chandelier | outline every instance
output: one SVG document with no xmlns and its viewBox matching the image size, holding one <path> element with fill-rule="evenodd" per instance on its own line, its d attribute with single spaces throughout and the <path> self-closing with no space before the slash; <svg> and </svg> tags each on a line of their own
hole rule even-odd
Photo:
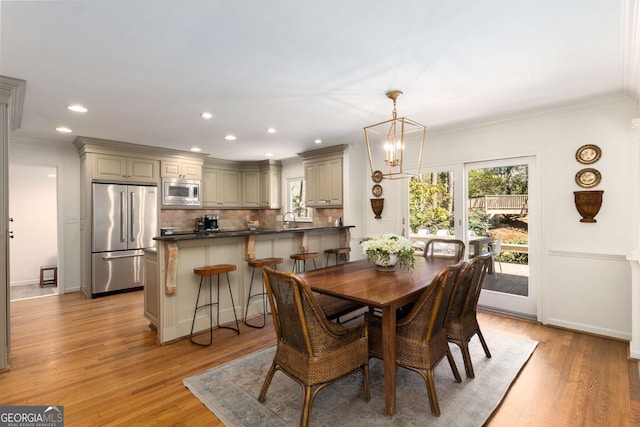
<svg viewBox="0 0 640 427">
<path fill-rule="evenodd" d="M 387 97 L 393 101 L 392 119 L 372 125 L 364 127 L 365 137 L 372 177 L 376 175 L 389 179 L 400 179 L 420 175 L 420 170 L 426 132 L 426 127 L 405 117 L 397 118 L 396 101 L 403 92 L 399 90 L 393 90 L 386 93 Z M 374 167 L 374 160 L 382 164 L 381 160 L 383 156 L 385 167 Z"/>
</svg>

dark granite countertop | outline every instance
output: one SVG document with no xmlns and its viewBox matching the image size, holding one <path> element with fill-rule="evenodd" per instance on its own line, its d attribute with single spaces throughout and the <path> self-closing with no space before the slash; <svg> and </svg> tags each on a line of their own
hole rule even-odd
<svg viewBox="0 0 640 427">
<path fill-rule="evenodd" d="M 333 230 L 353 228 L 356 226 L 350 225 L 344 225 L 346 226 L 309 227 L 285 228 L 262 229 L 250 230 L 246 229 L 240 230 L 224 230 L 205 232 L 175 232 L 172 234 L 154 237 L 154 240 L 161 241 L 178 241 L 199 239 L 216 238 L 242 236 L 260 235 L 271 234 L 305 232 L 310 231 Z"/>
</svg>

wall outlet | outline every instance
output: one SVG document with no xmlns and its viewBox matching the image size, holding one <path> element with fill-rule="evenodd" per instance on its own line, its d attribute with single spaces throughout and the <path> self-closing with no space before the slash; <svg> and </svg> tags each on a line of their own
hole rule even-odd
<svg viewBox="0 0 640 427">
<path fill-rule="evenodd" d="M 328 219 L 328 221 L 331 225 L 332 221 L 332 216 L 329 216 Z"/>
<path fill-rule="evenodd" d="M 246 215 L 245 218 L 246 222 L 247 221 L 251 220 L 251 215 Z"/>
</svg>

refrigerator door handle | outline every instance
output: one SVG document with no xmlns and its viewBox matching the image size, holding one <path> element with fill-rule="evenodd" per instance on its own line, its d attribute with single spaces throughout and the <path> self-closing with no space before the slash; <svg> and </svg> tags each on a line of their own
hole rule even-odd
<svg viewBox="0 0 640 427">
<path fill-rule="evenodd" d="M 131 191 L 130 196 L 130 203 L 129 207 L 130 211 L 130 241 L 135 241 L 136 237 L 134 231 L 135 205 L 136 207 L 135 200 L 135 193 Z"/>
<path fill-rule="evenodd" d="M 121 193 L 120 191 L 120 242 L 125 242 L 126 230 L 126 219 L 125 214 L 126 198 L 126 194 L 123 190 Z"/>
<path fill-rule="evenodd" d="M 127 255 L 107 256 L 102 256 L 102 259 L 107 261 L 110 260 L 126 258 L 139 257 L 141 257 L 145 255 L 143 254 L 129 254 L 131 255 Z"/>
</svg>

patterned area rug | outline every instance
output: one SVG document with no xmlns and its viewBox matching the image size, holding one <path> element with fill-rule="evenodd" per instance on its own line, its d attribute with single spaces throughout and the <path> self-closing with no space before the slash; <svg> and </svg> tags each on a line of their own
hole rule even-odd
<svg viewBox="0 0 640 427">
<path fill-rule="evenodd" d="M 470 345 L 475 375 L 474 379 L 466 379 L 461 353 L 456 345 L 450 345 L 463 382 L 456 384 L 446 358 L 436 368 L 436 386 L 441 412 L 440 418 L 431 414 L 424 380 L 417 373 L 398 367 L 397 384 L 397 413 L 392 417 L 385 415 L 382 361 L 371 358 L 370 367 L 371 401 L 365 402 L 362 396 L 362 375 L 357 373 L 320 391 L 313 403 L 311 419 L 311 426 L 363 425 L 372 426 L 482 426 L 498 406 L 512 383 L 537 346 L 537 342 L 517 336 L 486 330 L 484 334 L 492 355 L 491 359 L 486 358 L 477 337 L 472 338 Z M 264 403 L 257 402 L 257 397 L 276 350 L 274 345 L 224 365 L 185 379 L 183 383 L 196 396 L 227 426 L 298 426 L 302 403 L 302 388 L 279 370 L 275 374 Z"/>
</svg>

